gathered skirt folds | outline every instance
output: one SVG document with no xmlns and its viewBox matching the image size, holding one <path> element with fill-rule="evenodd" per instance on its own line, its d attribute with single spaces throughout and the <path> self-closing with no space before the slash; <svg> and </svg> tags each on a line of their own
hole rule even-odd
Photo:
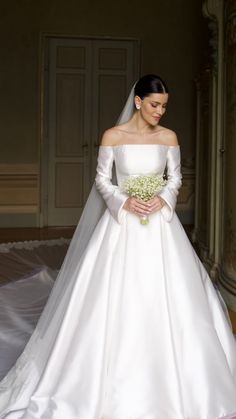
<svg viewBox="0 0 236 419">
<path fill-rule="evenodd" d="M 23 353 L 0 385 L 0 418 L 15 419 L 216 419 L 223 417 L 236 417 L 236 343 L 222 303 L 210 279 L 192 247 L 176 214 L 170 223 L 164 221 L 161 213 L 151 214 L 149 224 L 143 226 L 135 215 L 128 213 L 122 225 L 118 224 L 106 209 L 95 230 L 82 259 L 78 265 L 75 280 L 69 281 L 60 303 L 52 307 L 47 329 L 40 332 L 40 322 Z"/>
</svg>

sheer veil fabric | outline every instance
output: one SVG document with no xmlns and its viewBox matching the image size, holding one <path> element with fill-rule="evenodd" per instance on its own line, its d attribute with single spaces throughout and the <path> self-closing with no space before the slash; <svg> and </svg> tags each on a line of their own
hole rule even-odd
<svg viewBox="0 0 236 419">
<path fill-rule="evenodd" d="M 93 186 L 63 263 L 43 312 L 25 349 L 14 366 L 0 383 L 0 419 L 204 419 L 235 418 L 236 406 L 236 346 L 223 300 L 218 298 L 211 281 L 189 242 L 174 210 L 177 192 L 181 182 L 179 147 L 156 144 L 130 145 L 100 147 L 96 182 Z M 115 159 L 117 188 L 126 176 L 151 173 L 163 174 L 167 162 L 169 189 L 165 190 L 169 208 L 151 215 L 149 224 L 143 227 L 136 216 L 122 209 L 126 221 L 117 223 L 118 205 L 114 205 L 117 211 L 114 217 L 103 199 L 110 187 L 110 172 Z M 117 124 L 121 124 L 129 120 L 134 111 L 134 86 Z M 123 198 L 117 193 L 119 206 Z"/>
</svg>

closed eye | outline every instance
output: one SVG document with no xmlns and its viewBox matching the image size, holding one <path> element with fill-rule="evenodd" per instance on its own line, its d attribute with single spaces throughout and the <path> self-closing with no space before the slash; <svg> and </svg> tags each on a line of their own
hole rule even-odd
<svg viewBox="0 0 236 419">
<path fill-rule="evenodd" d="M 163 109 L 166 109 L 167 105 L 165 104 L 163 105 L 159 104 L 155 103 L 151 103 L 151 106 L 154 108 L 156 108 L 160 105 L 161 105 Z"/>
</svg>

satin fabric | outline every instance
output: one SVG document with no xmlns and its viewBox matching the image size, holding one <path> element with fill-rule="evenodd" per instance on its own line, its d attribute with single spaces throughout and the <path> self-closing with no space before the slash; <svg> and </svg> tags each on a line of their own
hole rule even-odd
<svg viewBox="0 0 236 419">
<path fill-rule="evenodd" d="M 0 384 L 0 417 L 11 419 L 170 419 L 217 419 L 224 417 L 232 418 L 236 416 L 236 343 L 222 305 L 209 277 L 193 249 L 174 211 L 178 189 L 181 184 L 179 147 L 169 147 L 161 145 L 132 145 L 100 147 L 96 184 L 107 205 L 107 209 L 101 218 L 72 277 L 67 269 L 67 285 L 57 304 L 52 304 L 53 296 L 49 298 L 46 310 L 25 350 L 14 367 Z M 168 167 L 168 182 L 161 194 L 168 204 L 160 211 L 149 216 L 149 225 L 142 226 L 138 217 L 124 210 L 122 206 L 127 198 L 118 188 L 126 177 L 142 174 L 162 174 L 167 163 Z M 118 186 L 111 184 L 111 168 L 115 159 Z M 39 328 L 48 319 L 47 330 Z"/>
</svg>

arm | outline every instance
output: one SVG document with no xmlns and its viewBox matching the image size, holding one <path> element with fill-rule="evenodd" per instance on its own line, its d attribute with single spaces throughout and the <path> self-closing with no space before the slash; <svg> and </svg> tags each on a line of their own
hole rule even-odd
<svg viewBox="0 0 236 419">
<path fill-rule="evenodd" d="M 111 182 L 112 176 L 112 170 L 114 158 L 113 150 L 113 146 L 100 146 L 98 156 L 97 173 L 95 178 L 95 182 L 97 189 L 102 196 L 110 212 L 115 219 L 118 223 L 122 223 L 125 216 L 126 212 L 123 208 L 123 206 L 128 197 L 125 194 L 121 193 L 117 185 L 113 185 Z"/>
<path fill-rule="evenodd" d="M 182 178 L 180 170 L 180 148 L 177 146 L 173 146 L 168 148 L 167 157 L 167 174 L 168 180 L 166 186 L 162 190 L 159 195 L 166 203 L 168 205 L 164 205 L 161 210 L 163 216 L 166 221 L 170 222 L 173 216 L 177 200 L 177 196 L 179 192 L 179 189 L 182 183 Z"/>
</svg>

